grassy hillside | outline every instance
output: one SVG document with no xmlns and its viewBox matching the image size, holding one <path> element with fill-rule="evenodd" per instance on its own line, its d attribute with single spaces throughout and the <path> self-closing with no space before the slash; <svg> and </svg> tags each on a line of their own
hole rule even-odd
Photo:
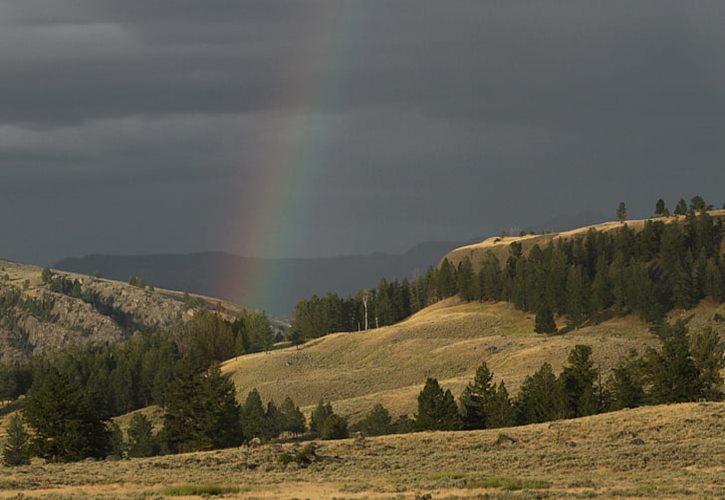
<svg viewBox="0 0 725 500">
<path fill-rule="evenodd" d="M 484 255 L 490 251 L 503 263 L 509 255 L 509 246 L 515 242 L 520 243 L 525 253 L 535 245 L 543 248 L 550 242 L 560 238 L 571 238 L 585 235 L 591 228 L 604 233 L 621 228 L 621 223 L 617 221 L 611 221 L 560 232 L 548 232 L 541 234 L 532 234 L 520 236 L 501 236 L 491 237 L 481 242 L 468 245 L 457 248 L 448 253 L 445 257 L 455 265 L 461 262 L 465 257 L 469 257 L 476 268 Z M 633 220 L 627 220 L 626 224 L 635 231 L 639 231 L 644 227 L 646 220 L 656 220 L 668 222 L 682 222 L 686 219 L 683 215 L 664 218 Z M 725 219 L 725 210 L 714 210 L 707 212 L 714 218 Z M 721 250 L 725 253 L 725 239 L 723 241 Z"/>
<path fill-rule="evenodd" d="M 67 464 L 40 464 L 12 469 L 0 467 L 0 497 L 16 497 L 20 492 L 35 497 L 126 497 L 155 496 L 169 492 L 168 485 L 191 484 L 200 490 L 226 487 L 231 496 L 250 498 L 377 498 L 482 498 L 531 498 L 592 497 L 725 498 L 725 403 L 695 403 L 641 408 L 575 419 L 502 430 L 512 440 L 500 442 L 500 430 L 424 433 L 369 438 L 361 445 L 352 439 L 318 443 L 318 459 L 306 468 L 281 465 L 280 455 L 296 451 L 298 445 L 276 445 L 113 462 L 86 462 Z"/>
<path fill-rule="evenodd" d="M 525 377 L 547 360 L 557 371 L 564 364 L 569 350 L 576 344 L 588 344 L 593 348 L 595 362 L 606 372 L 633 348 L 641 352 L 648 345 L 657 345 L 657 338 L 649 333 L 647 324 L 632 316 L 613 319 L 598 325 L 584 327 L 564 335 L 544 336 L 533 333 L 533 316 L 516 310 L 508 303 L 461 303 L 454 299 L 449 299 L 426 309 L 400 324 L 366 332 L 332 334 L 299 347 L 238 357 L 225 363 L 222 368 L 235 382 L 241 400 L 251 388 L 257 388 L 264 399 L 272 399 L 280 403 L 287 394 L 302 406 L 314 405 L 320 398 L 332 401 L 337 411 L 355 420 L 379 401 L 395 415 L 415 412 L 417 395 L 427 377 L 436 377 L 457 396 L 482 362 L 486 361 L 499 380 L 503 379 L 513 394 Z M 725 315 L 725 305 L 705 303 L 686 313 L 695 327 L 711 323 L 715 311 Z"/>
<path fill-rule="evenodd" d="M 188 321 L 198 309 L 220 310 L 223 314 L 236 316 L 240 310 L 235 305 L 206 297 L 193 296 L 193 304 L 184 301 L 184 293 L 167 290 L 137 287 L 121 282 L 70 273 L 56 274 L 71 280 L 77 280 L 82 291 L 93 296 L 102 306 L 72 294 L 53 291 L 49 284 L 42 281 L 42 269 L 38 267 L 0 260 L 0 362 L 26 361 L 33 353 L 49 352 L 69 345 L 93 342 L 117 342 L 127 339 L 137 330 L 152 331 Z"/>
</svg>

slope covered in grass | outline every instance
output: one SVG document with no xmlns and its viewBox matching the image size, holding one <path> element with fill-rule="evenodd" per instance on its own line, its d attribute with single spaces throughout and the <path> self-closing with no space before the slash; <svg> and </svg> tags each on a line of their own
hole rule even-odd
<svg viewBox="0 0 725 500">
<path fill-rule="evenodd" d="M 288 394 L 301 406 L 311 406 L 321 398 L 332 401 L 337 411 L 355 420 L 379 401 L 395 415 L 415 412 L 417 395 L 427 377 L 436 377 L 457 396 L 482 362 L 486 361 L 498 380 L 504 380 L 513 394 L 525 376 L 538 369 L 543 362 L 550 362 L 556 371 L 565 363 L 568 352 L 578 343 L 592 346 L 595 361 L 606 373 L 633 349 L 641 352 L 648 346 L 656 346 L 658 342 L 646 323 L 632 316 L 611 319 L 603 323 L 584 327 L 562 335 L 546 336 L 533 333 L 533 316 L 516 310 L 508 303 L 461 303 L 456 299 L 449 299 L 426 309 L 399 324 L 365 332 L 339 333 L 315 340 L 299 347 L 238 357 L 225 363 L 221 369 L 235 381 L 241 401 L 252 388 L 257 388 L 265 400 L 272 399 L 280 403 Z M 697 309 L 672 315 L 691 317 L 690 324 L 696 328 L 712 323 L 714 312 L 725 313 L 725 306 L 703 302 Z"/>
<path fill-rule="evenodd" d="M 511 428 L 466 432 L 431 432 L 369 438 L 362 446 L 353 439 L 317 443 L 316 460 L 308 467 L 301 468 L 295 464 L 285 465 L 281 457 L 300 448 L 294 444 L 234 448 L 228 450 L 112 462 L 86 462 L 66 464 L 35 464 L 14 469 L 0 467 L 0 497 L 16 497 L 20 492 L 35 497 L 78 497 L 83 496 L 124 498 L 162 495 L 175 490 L 204 495 L 219 489 L 243 498 L 406 498 L 481 498 L 482 494 L 497 498 L 634 498 L 723 498 L 725 494 L 725 403 L 694 403 L 640 408 L 576 419 Z M 503 432 L 509 439 L 499 439 Z"/>
</svg>

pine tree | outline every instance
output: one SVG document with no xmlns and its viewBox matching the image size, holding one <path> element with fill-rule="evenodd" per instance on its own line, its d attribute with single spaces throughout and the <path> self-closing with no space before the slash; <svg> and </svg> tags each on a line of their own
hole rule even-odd
<svg viewBox="0 0 725 500">
<path fill-rule="evenodd" d="M 697 195 L 692 198 L 690 203 L 690 207 L 692 211 L 697 212 L 708 210 L 708 206 L 704 199 L 701 196 Z"/>
<path fill-rule="evenodd" d="M 164 409 L 162 434 L 164 449 L 171 453 L 177 453 L 197 450 L 195 427 L 196 422 L 203 411 L 198 400 L 199 384 L 201 373 L 201 368 L 189 362 L 182 362 L 174 371 L 174 377 L 166 392 Z"/>
<path fill-rule="evenodd" d="M 692 359 L 700 374 L 699 381 L 702 396 L 712 401 L 722 400 L 723 394 L 723 379 L 721 374 L 725 366 L 725 345 L 720 340 L 720 336 L 716 330 L 712 328 L 706 328 L 690 335 L 690 350 L 692 354 Z"/>
<path fill-rule="evenodd" d="M 200 397 L 201 403 L 205 409 L 201 424 L 201 431 L 205 437 L 209 449 L 227 448 L 237 446 L 242 442 L 243 432 L 240 418 L 241 414 L 241 409 L 236 397 L 236 389 L 234 383 L 229 379 L 221 374 L 219 365 L 214 365 L 205 372 L 202 380 Z"/>
<path fill-rule="evenodd" d="M 326 440 L 343 439 L 349 437 L 347 422 L 344 418 L 333 413 L 328 415 L 323 424 L 322 429 L 320 434 L 322 439 Z"/>
<path fill-rule="evenodd" d="M 528 272 L 528 266 L 525 258 L 520 256 L 515 259 L 514 266 L 514 270 L 513 279 L 511 283 L 511 295 L 510 300 L 515 308 L 522 310 L 528 310 L 526 289 Z"/>
<path fill-rule="evenodd" d="M 684 199 L 680 199 L 677 204 L 674 210 L 674 215 L 684 215 L 686 214 L 688 209 L 686 201 Z"/>
<path fill-rule="evenodd" d="M 502 380 L 497 388 L 489 406 L 487 422 L 486 423 L 488 428 L 496 428 L 514 426 L 516 423 L 516 411 L 510 398 L 504 382 Z"/>
<path fill-rule="evenodd" d="M 289 432 L 293 434 L 303 434 L 306 430 L 306 424 L 304 415 L 294 403 L 291 398 L 287 397 L 280 408 L 280 412 L 283 417 L 284 425 L 282 429 L 283 432 Z"/>
<path fill-rule="evenodd" d="M 148 457 L 157 454 L 157 446 L 153 434 L 152 424 L 146 416 L 140 413 L 136 413 L 132 418 L 127 431 L 128 440 L 128 444 L 127 448 L 129 457 Z"/>
<path fill-rule="evenodd" d="M 703 293 L 712 300 L 716 302 L 722 302 L 725 298 L 725 261 L 716 259 L 714 257 L 709 259 L 707 264 L 703 288 Z"/>
<path fill-rule="evenodd" d="M 438 297 L 442 299 L 456 295 L 456 272 L 454 267 L 447 258 L 444 258 L 438 270 L 437 276 L 438 292 Z"/>
<path fill-rule="evenodd" d="M 535 321 L 535 326 L 534 331 L 537 333 L 554 333 L 558 330 L 552 313 L 548 306 L 544 304 L 537 310 Z"/>
<path fill-rule="evenodd" d="M 609 410 L 615 411 L 626 408 L 634 408 L 643 404 L 645 396 L 644 385 L 636 369 L 637 359 L 632 355 L 629 360 L 614 368 L 608 380 L 607 386 L 611 399 Z"/>
<path fill-rule="evenodd" d="M 627 213 L 625 204 L 624 202 L 620 202 L 617 209 L 616 215 L 618 220 L 622 223 L 626 220 Z"/>
<path fill-rule="evenodd" d="M 242 432 L 245 439 L 250 440 L 254 438 L 267 439 L 267 431 L 265 419 L 265 412 L 259 392 L 254 388 L 248 395 L 244 404 L 241 410 Z"/>
<path fill-rule="evenodd" d="M 594 383 L 597 378 L 598 372 L 594 367 L 591 359 L 592 349 L 586 345 L 576 345 L 570 352 L 568 358 L 569 365 L 564 368 L 560 376 L 560 380 L 566 396 L 569 416 L 578 417 L 590 415 L 596 412 L 597 408 Z"/>
<path fill-rule="evenodd" d="M 240 316 L 240 320 L 243 325 L 244 331 L 248 339 L 248 348 L 246 352 L 260 352 L 269 350 L 274 342 L 273 330 L 269 319 L 263 311 L 256 311 L 244 310 Z"/>
<path fill-rule="evenodd" d="M 125 445 L 124 440 L 124 436 L 123 432 L 118 424 L 114 421 L 110 421 L 107 425 L 110 435 L 110 447 L 109 456 L 118 459 L 122 458 L 123 456 Z"/>
<path fill-rule="evenodd" d="M 236 391 L 233 383 L 222 375 L 217 364 L 206 370 L 185 361 L 179 367 L 174 381 L 169 388 L 164 415 L 163 437 L 166 448 L 173 453 L 208 450 L 236 446 L 241 442 L 243 432 L 240 420 L 240 408 L 235 396 Z"/>
<path fill-rule="evenodd" d="M 2 364 L 0 364 L 0 403 L 5 401 L 12 400 L 16 397 L 17 391 L 17 385 L 15 377 L 9 368 Z"/>
<path fill-rule="evenodd" d="M 613 304 L 612 289 L 613 285 L 609 275 L 610 270 L 604 256 L 600 256 L 597 261 L 595 277 L 592 285 L 591 306 L 592 310 L 598 313 L 608 309 Z"/>
<path fill-rule="evenodd" d="M 474 380 L 467 385 L 460 397 L 460 402 L 461 418 L 465 429 L 485 429 L 488 425 L 488 415 L 490 411 L 490 406 L 496 391 L 496 387 L 493 381 L 493 374 L 484 361 L 476 371 Z"/>
<path fill-rule="evenodd" d="M 332 407 L 330 403 L 325 404 L 323 400 L 320 400 L 317 406 L 313 412 L 311 418 L 311 425 L 310 427 L 312 431 L 318 434 L 321 434 L 323 427 L 324 423 L 328 416 L 334 413 Z"/>
<path fill-rule="evenodd" d="M 567 314 L 572 324 L 579 325 L 586 319 L 588 311 L 588 286 L 580 266 L 574 266 L 569 269 L 567 280 Z"/>
<path fill-rule="evenodd" d="M 33 445 L 39 456 L 53 462 L 75 461 L 90 457 L 95 458 L 103 458 L 109 453 L 111 445 L 109 431 L 106 426 L 107 419 L 97 397 L 83 389 L 76 379 L 55 369 L 51 369 L 46 375 L 39 386 L 32 389 L 25 411 L 25 417 L 33 432 Z"/>
<path fill-rule="evenodd" d="M 648 397 L 655 404 L 683 402 L 695 400 L 701 392 L 701 375 L 692 358 L 689 348 L 686 328 L 682 320 L 672 325 L 664 324 L 659 332 L 662 345 L 660 351 L 649 349 L 647 359 L 647 374 L 651 388 Z"/>
<path fill-rule="evenodd" d="M 459 297 L 465 301 L 469 301 L 478 300 L 480 295 L 478 280 L 476 278 L 470 258 L 465 257 L 459 265 L 457 276 L 458 283 L 457 285 Z"/>
<path fill-rule="evenodd" d="M 566 256 L 564 253 L 562 240 L 560 238 L 555 246 L 552 242 L 549 244 L 546 251 L 547 255 L 545 259 L 546 275 L 545 292 L 546 302 L 555 314 L 565 314 L 567 298 L 566 290 L 567 268 Z"/>
<path fill-rule="evenodd" d="M 555 375 L 550 363 L 544 363 L 540 369 L 532 375 L 527 376 L 522 385 L 516 403 L 518 418 L 519 423 L 525 424 L 534 423 L 539 423 L 562 418 L 566 416 L 566 395 L 561 384 Z"/>
<path fill-rule="evenodd" d="M 359 427 L 363 434 L 369 436 L 373 436 L 389 434 L 393 433 L 395 430 L 390 413 L 388 411 L 383 405 L 378 403 L 370 411 L 362 421 L 360 422 Z"/>
<path fill-rule="evenodd" d="M 265 413 L 265 428 L 266 426 L 265 434 L 270 438 L 275 438 L 279 436 L 282 431 L 285 424 L 285 420 L 283 415 L 279 410 L 273 401 L 269 401 Z"/>
<path fill-rule="evenodd" d="M 492 301 L 499 301 L 502 297 L 502 286 L 501 267 L 499 261 L 493 253 L 489 251 L 486 255 L 480 273 L 479 279 L 482 299 Z"/>
<path fill-rule="evenodd" d="M 656 203 L 655 211 L 655 215 L 660 216 L 664 216 L 666 209 L 665 203 L 663 199 L 658 199 Z"/>
<path fill-rule="evenodd" d="M 455 430 L 461 427 L 460 418 L 456 404 L 452 394 L 449 390 L 443 391 L 436 379 L 428 378 L 423 389 L 418 397 L 418 412 L 416 416 L 416 428 L 419 430 Z"/>
<path fill-rule="evenodd" d="M 22 417 L 16 413 L 10 417 L 6 431 L 6 437 L 2 455 L 4 465 L 11 467 L 30 464 L 29 440 L 29 436 L 25 428 Z"/>
</svg>

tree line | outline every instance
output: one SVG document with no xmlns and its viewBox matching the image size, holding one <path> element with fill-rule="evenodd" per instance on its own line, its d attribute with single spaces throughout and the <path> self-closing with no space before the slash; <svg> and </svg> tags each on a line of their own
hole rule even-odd
<svg viewBox="0 0 725 500">
<path fill-rule="evenodd" d="M 525 253 L 520 242 L 512 242 L 506 261 L 502 261 L 491 251 L 473 261 L 467 256 L 456 266 L 445 258 L 438 267 L 430 267 L 425 274 L 403 282 L 382 280 L 376 289 L 361 291 L 345 299 L 333 293 L 300 301 L 295 307 L 291 333 L 293 340 L 301 341 L 337 331 L 355 331 L 393 324 L 440 300 L 457 295 L 464 301 L 508 301 L 518 309 L 536 313 L 535 330 L 541 333 L 552 333 L 557 330 L 555 315 L 564 318 L 569 329 L 590 321 L 599 322 L 613 315 L 636 314 L 649 323 L 659 321 L 673 308 L 690 309 L 706 297 L 719 303 L 725 299 L 725 261 L 720 250 L 725 229 L 721 219 L 715 219 L 703 209 L 697 213 L 692 207 L 684 213 L 683 223 L 654 219 L 646 221 L 641 231 L 635 231 L 625 223 L 618 229 L 606 232 L 591 229 L 582 236 L 552 240 L 543 248 L 536 244 Z M 699 197 L 694 197 L 693 207 L 709 208 Z"/>
<path fill-rule="evenodd" d="M 657 350 L 649 348 L 643 356 L 632 353 L 620 363 L 605 380 L 593 361 L 591 347 L 579 344 L 570 351 L 567 364 L 557 376 L 549 363 L 545 363 L 534 373 L 526 377 L 517 396 L 511 399 L 503 381 L 496 385 L 493 381 L 494 375 L 484 362 L 478 369 L 473 380 L 464 390 L 456 404 L 450 391 L 443 391 L 436 379 L 428 379 L 418 398 L 418 413 L 415 419 L 415 427 L 419 430 L 450 430 L 494 428 L 545 422 L 558 419 L 579 417 L 645 405 L 696 401 L 700 399 L 719 400 L 723 399 L 723 381 L 719 372 L 725 365 L 723 346 L 716 331 L 707 329 L 688 337 L 687 329 L 682 321 L 673 325 L 659 324 L 655 329 L 661 341 L 661 348 Z"/>
<path fill-rule="evenodd" d="M 244 353 L 258 352 L 270 348 L 274 337 L 270 322 L 265 313 L 245 310 L 232 323 L 211 312 L 201 312 L 185 324 L 168 330 L 149 334 L 137 333 L 124 343 L 114 344 L 99 344 L 67 348 L 59 353 L 33 356 L 29 363 L 15 366 L 0 365 L 0 400 L 12 400 L 41 385 L 48 374 L 56 370 L 76 380 L 89 391 L 99 395 L 99 402 L 105 414 L 115 416 L 154 404 L 164 404 L 169 385 L 176 378 L 181 360 L 189 360 L 196 366 L 205 368 Z"/>
<path fill-rule="evenodd" d="M 526 377 L 517 395 L 511 398 L 504 382 L 494 383 L 494 373 L 483 362 L 456 402 L 450 390 L 443 390 L 435 378 L 428 379 L 418 397 L 418 410 L 412 419 L 403 414 L 395 422 L 387 410 L 379 403 L 357 424 L 350 426 L 345 418 L 336 414 L 331 404 L 320 401 L 308 420 L 288 396 L 279 407 L 271 400 L 265 407 L 257 390 L 251 390 L 243 404 L 238 403 L 234 383 L 222 375 L 216 363 L 206 368 L 186 359 L 178 364 L 176 375 L 166 389 L 162 429 L 156 433 L 147 417 L 139 413 L 133 416 L 126 435 L 110 419 L 97 392 L 79 382 L 78 378 L 54 368 L 49 371 L 41 385 L 31 391 L 23 415 L 11 419 L 4 449 L 4 461 L 9 465 L 22 465 L 34 454 L 50 461 L 72 461 L 89 457 L 100 458 L 110 455 L 146 456 L 233 447 L 256 439 L 263 442 L 285 436 L 301 436 L 335 439 L 348 437 L 352 430 L 371 435 L 436 430 L 463 430 L 507 427 L 589 415 L 644 405 L 723 399 L 723 382 L 720 372 L 725 366 L 725 352 L 717 331 L 705 329 L 689 335 L 685 322 L 679 321 L 674 324 L 658 323 L 653 329 L 662 343 L 659 349 L 650 348 L 642 355 L 633 352 L 604 379 L 592 358 L 592 348 L 586 345 L 577 345 L 569 353 L 567 363 L 558 376 L 548 362 Z M 25 430 L 25 423 L 33 430 L 30 434 Z"/>
</svg>

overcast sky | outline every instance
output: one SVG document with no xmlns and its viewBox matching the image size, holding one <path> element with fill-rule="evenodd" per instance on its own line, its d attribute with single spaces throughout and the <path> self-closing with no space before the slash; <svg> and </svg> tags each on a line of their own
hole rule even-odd
<svg viewBox="0 0 725 500">
<path fill-rule="evenodd" d="M 589 210 L 611 216 L 619 201 L 626 201 L 633 215 L 647 215 L 660 195 L 672 205 L 678 197 L 699 194 L 721 206 L 725 195 L 725 2 L 601 2 L 373 1 L 129 1 L 3 0 L 0 4 L 0 256 L 39 264 L 90 253 L 137 253 L 221 250 L 250 255 L 315 256 L 402 250 L 424 240 L 464 240 L 508 228 L 534 225 L 556 216 Z"/>
</svg>

